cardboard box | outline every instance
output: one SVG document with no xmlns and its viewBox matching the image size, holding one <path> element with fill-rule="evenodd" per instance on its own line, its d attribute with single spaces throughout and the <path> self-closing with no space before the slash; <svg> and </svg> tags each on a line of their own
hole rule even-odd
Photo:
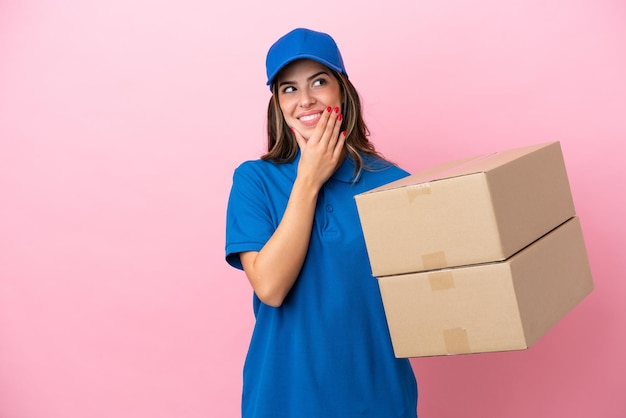
<svg viewBox="0 0 626 418">
<path fill-rule="evenodd" d="M 374 276 L 383 276 L 495 261 L 506 259 L 538 238 L 575 215 L 573 200 L 559 142 L 550 142 L 446 163 L 355 196 L 358 211 Z"/>
<path fill-rule="evenodd" d="M 576 216 L 505 261 L 447 269 L 378 278 L 388 324 L 396 357 L 417 357 L 526 349 L 534 343 L 594 289 L 579 220 Z"/>
</svg>

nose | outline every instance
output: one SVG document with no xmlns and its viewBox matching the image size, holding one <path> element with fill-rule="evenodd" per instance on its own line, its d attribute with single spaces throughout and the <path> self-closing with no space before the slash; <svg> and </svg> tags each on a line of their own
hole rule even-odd
<svg viewBox="0 0 626 418">
<path fill-rule="evenodd" d="M 316 100 L 314 95 L 312 94 L 310 90 L 306 89 L 301 89 L 300 92 L 301 92 L 300 99 L 300 106 L 304 108 L 309 107 L 314 104 L 315 104 Z"/>
</svg>

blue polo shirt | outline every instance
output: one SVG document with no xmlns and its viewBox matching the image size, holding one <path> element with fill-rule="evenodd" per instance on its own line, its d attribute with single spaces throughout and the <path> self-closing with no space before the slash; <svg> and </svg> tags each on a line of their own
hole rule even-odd
<svg viewBox="0 0 626 418">
<path fill-rule="evenodd" d="M 377 281 L 372 275 L 354 198 L 357 194 L 408 175 L 404 170 L 367 156 L 366 163 L 374 169 L 363 170 L 357 181 L 353 182 L 354 161 L 348 157 L 320 190 L 307 256 L 299 276 L 281 306 L 277 308 L 264 304 L 254 294 L 253 307 L 256 321 L 243 371 L 242 418 L 416 418 L 417 386 L 409 360 L 394 357 Z M 293 162 L 282 164 L 259 160 L 243 162 L 235 171 L 227 210 L 226 241 L 226 260 L 232 266 L 242 269 L 238 253 L 248 251 L 259 251 L 275 231 L 284 213 L 297 172 L 299 156 Z"/>
</svg>

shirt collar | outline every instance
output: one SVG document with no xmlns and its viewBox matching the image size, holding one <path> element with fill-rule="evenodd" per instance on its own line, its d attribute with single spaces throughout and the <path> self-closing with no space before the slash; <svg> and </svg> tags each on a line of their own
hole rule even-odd
<svg viewBox="0 0 626 418">
<path fill-rule="evenodd" d="M 344 182 L 346 183 L 357 182 L 359 181 L 360 177 L 354 178 L 355 163 L 353 159 L 349 154 L 346 157 L 339 167 L 331 177 L 334 180 Z"/>
</svg>

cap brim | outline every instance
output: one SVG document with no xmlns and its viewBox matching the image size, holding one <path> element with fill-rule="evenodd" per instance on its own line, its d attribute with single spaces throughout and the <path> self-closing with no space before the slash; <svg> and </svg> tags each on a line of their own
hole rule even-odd
<svg viewBox="0 0 626 418">
<path fill-rule="evenodd" d="M 281 70 L 289 64 L 295 61 L 303 59 L 310 59 L 320 63 L 324 65 L 337 73 L 341 73 L 343 70 L 325 60 L 313 55 L 309 54 L 303 54 L 291 58 L 282 63 L 271 75 L 267 81 L 266 85 L 271 86 L 272 83 Z"/>
</svg>

